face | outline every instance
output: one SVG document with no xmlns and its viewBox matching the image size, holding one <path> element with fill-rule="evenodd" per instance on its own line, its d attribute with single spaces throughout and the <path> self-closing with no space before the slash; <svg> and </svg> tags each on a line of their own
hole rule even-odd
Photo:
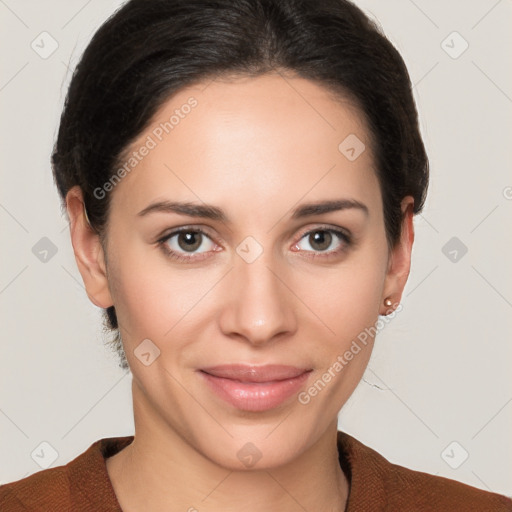
<svg viewBox="0 0 512 512">
<path fill-rule="evenodd" d="M 240 469 L 239 449 L 251 441 L 263 455 L 266 467 L 281 465 L 312 446 L 332 423 L 360 380 L 369 359 L 373 343 L 372 336 L 362 335 L 376 324 L 388 294 L 398 303 L 407 274 L 410 248 L 398 245 L 394 254 L 386 244 L 381 193 L 375 172 L 368 131 L 359 112 L 347 101 L 336 100 L 320 86 L 304 79 L 270 75 L 205 83 L 182 90 L 161 108 L 148 128 L 130 147 L 141 159 L 112 190 L 106 253 L 106 277 L 88 270 L 83 262 L 78 263 L 91 299 L 101 307 L 115 306 L 127 357 L 133 376 L 136 429 L 175 433 L 206 456 L 224 466 Z M 201 369 L 227 364 L 284 365 L 310 370 L 297 380 L 283 381 L 289 392 L 281 386 L 267 387 L 273 398 L 229 401 L 213 388 Z M 187 203 L 217 214 L 211 217 L 173 208 L 149 208 L 160 202 Z M 331 201 L 331 207 L 323 210 L 303 206 Z M 171 130 L 161 128 L 174 114 Z M 247 388 L 229 393 L 239 396 Z"/>
</svg>

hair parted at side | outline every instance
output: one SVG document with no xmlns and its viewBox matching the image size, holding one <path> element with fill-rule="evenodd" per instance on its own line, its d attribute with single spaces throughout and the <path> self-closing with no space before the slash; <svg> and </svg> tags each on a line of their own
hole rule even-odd
<svg viewBox="0 0 512 512">
<path fill-rule="evenodd" d="M 75 69 L 69 86 L 51 159 L 54 178 L 65 211 L 66 193 L 75 185 L 80 185 L 91 225 L 104 241 L 108 222 L 110 194 L 98 195 L 93 191 L 104 186 L 122 163 L 123 152 L 147 126 L 158 109 L 174 94 L 186 86 L 207 79 L 233 75 L 256 76 L 276 70 L 314 81 L 356 104 L 370 129 L 377 174 L 382 193 L 386 235 L 390 248 L 398 241 L 402 225 L 401 201 L 407 194 L 414 197 L 414 214 L 422 210 L 427 192 L 429 173 L 428 160 L 420 132 L 409 73 L 401 56 L 377 25 L 348 0 L 129 0 L 104 22 L 94 35 Z M 128 367 L 122 345 L 116 313 L 113 305 L 104 311 L 105 328 L 116 333 L 112 342 L 120 357 L 123 369 Z"/>
</svg>

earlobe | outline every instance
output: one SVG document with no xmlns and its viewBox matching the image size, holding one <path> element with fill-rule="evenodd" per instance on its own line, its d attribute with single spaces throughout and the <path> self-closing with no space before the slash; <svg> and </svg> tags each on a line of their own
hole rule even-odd
<svg viewBox="0 0 512 512">
<path fill-rule="evenodd" d="M 101 308 L 109 308 L 113 303 L 108 284 L 104 252 L 99 235 L 91 226 L 86 216 L 82 192 L 79 186 L 73 186 L 66 195 L 66 205 L 70 223 L 70 234 L 76 262 L 84 283 L 88 297 L 95 305 Z"/>
<path fill-rule="evenodd" d="M 383 294 L 382 302 L 385 307 L 384 300 L 390 300 L 394 310 L 399 303 L 410 272 L 411 256 L 414 239 L 413 212 L 414 199 L 410 196 L 407 196 L 402 200 L 401 207 L 403 217 L 401 229 L 401 236 L 399 240 L 391 250 Z M 391 312 L 389 306 L 383 308 L 380 314 L 385 315 Z"/>
</svg>

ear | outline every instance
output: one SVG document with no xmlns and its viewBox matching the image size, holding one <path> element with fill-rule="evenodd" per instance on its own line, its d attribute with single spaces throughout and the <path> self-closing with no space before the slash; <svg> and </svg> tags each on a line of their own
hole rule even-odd
<svg viewBox="0 0 512 512">
<path fill-rule="evenodd" d="M 392 249 L 390 250 L 388 268 L 381 302 L 382 306 L 380 314 L 383 315 L 389 314 L 400 303 L 402 294 L 410 272 L 411 256 L 412 248 L 414 240 L 413 213 L 414 200 L 412 196 L 405 196 L 401 203 L 401 208 L 403 219 L 401 229 L 401 237 Z M 391 298 L 392 306 L 384 306 L 384 299 Z"/>
<path fill-rule="evenodd" d="M 85 286 L 88 297 L 95 305 L 101 308 L 107 308 L 113 305 L 112 299 L 109 288 L 106 269 L 105 258 L 99 235 L 90 225 L 86 219 L 82 192 L 80 186 L 73 186 L 66 195 L 66 205 L 70 223 L 70 235 L 77 265 Z"/>
</svg>

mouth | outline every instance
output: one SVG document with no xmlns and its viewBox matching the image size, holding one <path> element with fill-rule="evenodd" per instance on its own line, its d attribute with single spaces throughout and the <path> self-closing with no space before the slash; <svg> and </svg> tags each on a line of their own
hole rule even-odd
<svg viewBox="0 0 512 512">
<path fill-rule="evenodd" d="M 236 365 L 223 365 L 201 369 L 198 373 L 204 379 L 210 390 L 226 402 L 240 410 L 258 412 L 269 410 L 277 407 L 297 393 L 304 385 L 312 371 L 312 368 L 300 368 L 283 365 L 271 365 L 259 366 L 238 364 Z"/>
</svg>

